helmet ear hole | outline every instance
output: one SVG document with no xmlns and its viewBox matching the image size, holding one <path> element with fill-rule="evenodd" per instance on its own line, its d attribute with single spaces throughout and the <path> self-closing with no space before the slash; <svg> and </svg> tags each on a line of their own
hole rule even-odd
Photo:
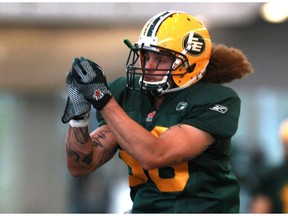
<svg viewBox="0 0 288 216">
<path fill-rule="evenodd" d="M 188 67 L 188 68 L 187 72 L 190 73 L 194 71 L 196 64 L 196 63 L 192 65 Z"/>
<path fill-rule="evenodd" d="M 194 71 L 196 64 L 194 64 L 190 66 L 189 66 L 188 62 L 183 62 L 179 68 L 178 69 L 179 72 L 183 72 L 181 71 L 184 70 L 186 71 L 182 74 L 184 75 L 186 72 L 190 73 Z"/>
</svg>

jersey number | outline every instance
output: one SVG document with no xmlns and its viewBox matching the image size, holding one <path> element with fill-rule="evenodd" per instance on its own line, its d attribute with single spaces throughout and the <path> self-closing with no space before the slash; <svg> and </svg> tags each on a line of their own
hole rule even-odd
<svg viewBox="0 0 288 216">
<path fill-rule="evenodd" d="M 189 178 L 188 163 L 182 163 L 171 166 L 174 171 L 174 176 L 170 178 L 161 178 L 159 175 L 159 169 L 154 169 L 148 170 L 149 175 L 151 179 L 157 187 L 161 192 L 174 192 L 183 190 Z M 148 179 L 143 169 L 134 158 L 132 158 L 127 152 L 120 150 L 120 156 L 125 163 L 130 167 L 132 171 L 132 175 L 129 175 L 129 186 L 136 186 L 143 183 L 146 183 Z M 151 132 L 154 136 L 158 137 L 168 129 L 164 127 L 156 126 Z"/>
<path fill-rule="evenodd" d="M 149 175 L 151 179 L 155 184 L 160 191 L 163 192 L 173 192 L 182 191 L 184 188 L 187 182 L 189 177 L 188 168 L 188 164 L 186 163 L 182 163 L 172 166 L 171 166 L 174 170 L 174 176 L 170 178 L 161 178 L 159 175 L 159 169 L 154 169 L 148 170 Z M 120 152 L 120 156 L 123 161 L 130 167 L 132 171 L 132 175 L 129 175 L 129 186 L 136 186 L 143 183 L 147 182 L 148 178 L 145 173 L 143 169 L 134 158 L 133 158 L 126 152 L 121 150 Z"/>
</svg>

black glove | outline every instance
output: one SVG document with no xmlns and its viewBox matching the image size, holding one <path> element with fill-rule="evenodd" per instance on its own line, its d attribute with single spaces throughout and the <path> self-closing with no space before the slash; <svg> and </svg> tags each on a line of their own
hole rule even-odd
<svg viewBox="0 0 288 216">
<path fill-rule="evenodd" d="M 79 58 L 75 58 L 73 64 L 72 71 L 71 71 L 74 82 L 76 87 L 85 97 L 93 106 L 96 110 L 102 110 L 103 108 L 108 102 L 112 97 L 112 95 L 107 85 L 107 81 L 103 71 L 101 67 L 92 61 L 81 57 Z"/>
<path fill-rule="evenodd" d="M 91 109 L 91 105 L 81 93 L 79 92 L 74 83 L 71 72 L 69 72 L 66 78 L 66 84 L 68 91 L 68 96 L 66 106 L 64 113 L 62 117 L 62 122 L 65 123 L 69 122 L 71 119 L 78 120 L 89 118 L 89 114 Z"/>
</svg>

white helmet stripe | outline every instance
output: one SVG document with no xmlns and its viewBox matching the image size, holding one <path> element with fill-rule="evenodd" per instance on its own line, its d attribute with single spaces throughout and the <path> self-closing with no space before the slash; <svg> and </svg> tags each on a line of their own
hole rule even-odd
<svg viewBox="0 0 288 216">
<path fill-rule="evenodd" d="M 159 27 L 165 19 L 176 12 L 172 11 L 167 11 L 158 14 L 153 17 L 148 25 L 144 34 L 146 36 L 151 37 L 155 37 Z"/>
</svg>

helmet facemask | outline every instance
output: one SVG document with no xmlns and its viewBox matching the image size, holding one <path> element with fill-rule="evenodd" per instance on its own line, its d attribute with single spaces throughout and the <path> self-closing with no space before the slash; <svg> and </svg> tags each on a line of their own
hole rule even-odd
<svg viewBox="0 0 288 216">
<path fill-rule="evenodd" d="M 180 73 L 175 73 L 175 70 L 179 70 L 179 67 L 184 67 L 184 65 L 188 65 L 188 61 L 186 57 L 180 53 L 170 50 L 155 46 L 146 47 L 142 45 L 141 47 L 135 46 L 131 50 L 127 62 L 126 66 L 127 78 L 127 87 L 134 90 L 139 90 L 143 91 L 146 95 L 157 96 L 163 94 L 167 91 L 175 86 L 175 84 L 171 78 L 173 76 L 182 76 L 188 71 L 186 70 Z M 154 61 L 153 67 L 147 63 L 151 57 L 153 56 Z"/>
</svg>

